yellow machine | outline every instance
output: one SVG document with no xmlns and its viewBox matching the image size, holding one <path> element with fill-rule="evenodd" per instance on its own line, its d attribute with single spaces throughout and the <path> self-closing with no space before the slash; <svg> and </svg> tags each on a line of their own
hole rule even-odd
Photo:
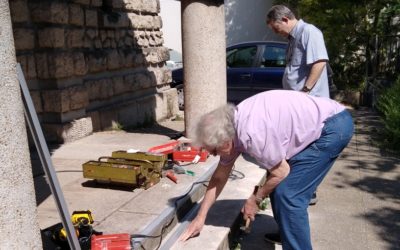
<svg viewBox="0 0 400 250">
<path fill-rule="evenodd" d="M 87 211 L 74 211 L 71 216 L 71 220 L 76 232 L 78 238 L 81 236 L 83 228 L 90 228 L 94 221 L 90 210 L 85 210 Z M 61 229 L 56 231 L 53 235 L 54 240 L 66 241 L 67 239 L 67 234 L 65 228 L 61 228 Z"/>
<path fill-rule="evenodd" d="M 163 168 L 167 160 L 167 156 L 162 154 L 148 153 L 143 152 L 131 153 L 124 151 L 116 151 L 112 153 L 112 157 L 101 157 L 96 161 L 89 161 L 83 164 L 83 176 L 86 178 L 93 179 L 102 183 L 112 183 L 142 187 L 146 189 L 154 185 L 160 181 L 162 168 Z"/>
</svg>

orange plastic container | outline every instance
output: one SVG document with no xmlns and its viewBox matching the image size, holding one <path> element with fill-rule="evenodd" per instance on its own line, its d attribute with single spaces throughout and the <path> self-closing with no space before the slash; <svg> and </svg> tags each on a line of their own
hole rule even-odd
<svg viewBox="0 0 400 250">
<path fill-rule="evenodd" d="M 203 163 L 207 159 L 209 154 L 206 150 L 191 146 L 191 144 L 186 142 L 175 141 L 165 144 L 153 147 L 148 150 L 148 152 L 156 153 L 160 153 L 168 155 L 170 155 L 172 160 L 175 161 L 191 162 L 195 159 L 196 155 L 200 157 L 198 161 Z"/>
<path fill-rule="evenodd" d="M 91 240 L 91 250 L 101 250 L 105 249 L 110 250 L 130 250 L 132 249 L 131 244 L 131 238 L 129 234 L 111 234 L 107 235 L 92 235 Z"/>
</svg>

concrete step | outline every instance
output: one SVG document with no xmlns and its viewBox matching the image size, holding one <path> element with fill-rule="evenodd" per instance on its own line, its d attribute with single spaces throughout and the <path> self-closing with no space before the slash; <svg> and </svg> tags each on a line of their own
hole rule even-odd
<svg viewBox="0 0 400 250">
<path fill-rule="evenodd" d="M 134 249 L 214 249 L 229 249 L 232 241 L 238 237 L 238 230 L 242 221 L 240 211 L 245 201 L 252 193 L 255 185 L 259 185 L 265 176 L 266 171 L 260 168 L 249 159 L 240 158 L 236 162 L 234 170 L 224 189 L 214 205 L 210 210 L 204 227 L 200 235 L 185 242 L 179 242 L 178 239 L 195 216 L 200 205 L 200 200 L 204 194 L 206 188 L 202 185 L 195 185 L 185 199 L 181 199 L 177 204 L 177 209 L 171 207 L 167 209 L 140 233 L 144 235 L 154 235 L 163 234 L 161 243 L 159 238 L 135 238 L 132 243 Z M 203 175 L 199 180 L 204 181 L 209 180 L 216 167 L 217 162 L 213 162 L 208 172 Z M 167 224 L 171 224 L 166 227 Z"/>
</svg>

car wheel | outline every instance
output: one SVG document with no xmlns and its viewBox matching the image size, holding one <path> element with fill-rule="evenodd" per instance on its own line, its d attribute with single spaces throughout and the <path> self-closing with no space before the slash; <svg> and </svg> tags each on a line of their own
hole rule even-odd
<svg viewBox="0 0 400 250">
<path fill-rule="evenodd" d="M 183 84 L 179 84 L 181 85 L 177 85 L 176 87 L 178 95 L 178 105 L 180 110 L 183 110 L 184 108 L 184 93 Z"/>
</svg>

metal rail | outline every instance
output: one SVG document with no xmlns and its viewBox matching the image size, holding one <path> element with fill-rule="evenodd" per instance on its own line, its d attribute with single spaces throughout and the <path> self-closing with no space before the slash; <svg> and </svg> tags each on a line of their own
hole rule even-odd
<svg viewBox="0 0 400 250">
<path fill-rule="evenodd" d="M 20 64 L 17 64 L 17 73 L 22 93 L 22 97 L 24 106 L 25 116 L 28 124 L 36 147 L 43 167 L 49 182 L 50 188 L 56 203 L 58 211 L 62 220 L 62 223 L 67 233 L 68 242 L 72 250 L 80 250 L 81 248 L 74 228 L 70 219 L 69 212 L 63 196 L 57 176 L 53 166 L 48 148 L 33 104 Z"/>
</svg>

